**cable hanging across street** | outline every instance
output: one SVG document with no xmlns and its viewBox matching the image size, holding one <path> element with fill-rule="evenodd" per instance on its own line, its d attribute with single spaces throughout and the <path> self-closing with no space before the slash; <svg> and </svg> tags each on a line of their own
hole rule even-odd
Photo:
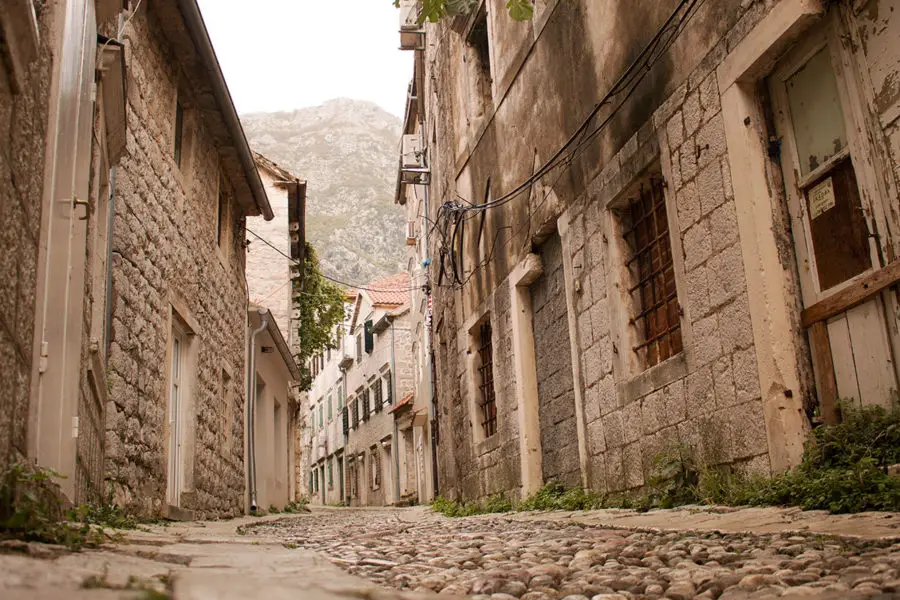
<svg viewBox="0 0 900 600">
<path fill-rule="evenodd" d="M 638 56 L 591 111 L 583 122 L 553 156 L 521 183 L 498 198 L 477 205 L 457 194 L 457 199 L 444 202 L 438 209 L 433 229 L 440 236 L 438 285 L 442 285 L 446 273 L 451 282 L 449 287 L 464 287 L 472 277 L 490 262 L 497 247 L 499 236 L 494 241 L 486 258 L 475 266 L 465 276 L 464 249 L 466 222 L 481 215 L 483 230 L 485 214 L 490 209 L 501 207 L 530 190 L 557 169 L 558 173 L 538 206 L 542 205 L 550 195 L 553 187 L 567 169 L 598 135 L 604 131 L 659 61 L 673 45 L 697 10 L 707 0 L 682 0 Z M 608 114 L 591 129 L 592 124 L 604 108 L 611 106 Z M 498 227 L 498 231 L 510 230 L 513 226 Z M 509 243 L 517 236 L 509 235 L 504 245 Z"/>
</svg>

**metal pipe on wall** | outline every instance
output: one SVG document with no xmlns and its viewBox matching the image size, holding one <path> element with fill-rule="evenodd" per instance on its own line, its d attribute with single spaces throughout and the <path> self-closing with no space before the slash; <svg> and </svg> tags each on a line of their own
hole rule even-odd
<svg viewBox="0 0 900 600">
<path fill-rule="evenodd" d="M 269 312 L 263 309 L 258 309 L 261 319 L 260 327 L 252 332 L 250 343 L 250 366 L 248 380 L 247 405 L 248 424 L 247 428 L 248 444 L 248 474 L 250 501 L 250 509 L 255 512 L 258 508 L 255 453 L 255 432 L 257 392 L 256 377 L 256 339 L 268 326 Z"/>
</svg>

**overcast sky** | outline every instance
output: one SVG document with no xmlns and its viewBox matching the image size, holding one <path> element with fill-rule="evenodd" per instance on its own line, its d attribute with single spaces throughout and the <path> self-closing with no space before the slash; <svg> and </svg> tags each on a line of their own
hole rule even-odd
<svg viewBox="0 0 900 600">
<path fill-rule="evenodd" d="M 372 101 L 398 116 L 403 116 L 407 87 L 412 74 L 412 52 L 399 51 L 398 12 L 389 0 L 199 0 L 202 12 L 235 104 L 239 113 L 284 111 L 321 104 L 325 100 L 342 97 Z"/>
</svg>

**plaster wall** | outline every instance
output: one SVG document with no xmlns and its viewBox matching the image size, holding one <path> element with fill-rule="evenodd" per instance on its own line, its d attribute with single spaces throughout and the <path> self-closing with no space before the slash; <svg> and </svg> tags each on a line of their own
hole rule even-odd
<svg viewBox="0 0 900 600">
<path fill-rule="evenodd" d="M 294 409 L 291 386 L 292 377 L 269 331 L 258 336 L 256 349 L 257 383 L 261 392 L 257 399 L 256 418 L 256 465 L 258 504 L 267 511 L 271 505 L 282 509 L 290 500 L 290 460 L 291 434 L 289 430 L 290 416 Z M 264 353 L 263 348 L 272 348 L 273 352 Z"/>
<path fill-rule="evenodd" d="M 247 218 L 247 228 L 262 237 L 278 249 L 273 249 L 252 235 L 248 235 L 247 266 L 247 282 L 249 289 L 250 302 L 270 309 L 284 338 L 291 348 L 296 335 L 290 328 L 291 301 L 290 270 L 291 261 L 285 257 L 290 255 L 289 210 L 287 189 L 282 185 L 277 184 L 274 176 L 265 169 L 260 169 L 260 174 L 274 214 L 274 220 L 266 221 L 263 216 Z"/>
</svg>

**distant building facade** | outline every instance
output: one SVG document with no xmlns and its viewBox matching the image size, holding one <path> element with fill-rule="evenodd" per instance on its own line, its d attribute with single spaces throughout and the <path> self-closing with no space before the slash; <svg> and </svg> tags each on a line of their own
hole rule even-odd
<svg viewBox="0 0 900 600">
<path fill-rule="evenodd" d="M 900 137 L 900 96 L 892 92 L 900 65 L 900 5 L 896 0 L 628 3 L 586 0 L 537 2 L 533 21 L 514 22 L 501 0 L 481 1 L 471 14 L 421 26 L 415 1 L 401 3 L 401 45 L 416 53 L 421 155 L 430 183 L 427 209 L 439 434 L 438 472 L 441 494 L 475 499 L 499 492 L 521 498 L 551 480 L 607 491 L 639 490 L 657 472 L 657 457 L 687 446 L 703 465 L 744 473 L 770 473 L 798 464 L 811 425 L 839 421 L 838 398 L 886 406 L 896 401 L 898 332 Z"/>
<path fill-rule="evenodd" d="M 428 444 L 427 407 L 416 406 L 414 366 L 412 347 L 413 330 L 410 309 L 410 283 L 408 274 L 403 273 L 368 285 L 348 298 L 348 318 L 342 327 L 339 348 L 313 361 L 314 382 L 310 394 L 310 441 L 314 455 L 308 470 L 308 485 L 313 503 L 370 506 L 410 504 L 427 500 L 432 473 Z"/>
</svg>

